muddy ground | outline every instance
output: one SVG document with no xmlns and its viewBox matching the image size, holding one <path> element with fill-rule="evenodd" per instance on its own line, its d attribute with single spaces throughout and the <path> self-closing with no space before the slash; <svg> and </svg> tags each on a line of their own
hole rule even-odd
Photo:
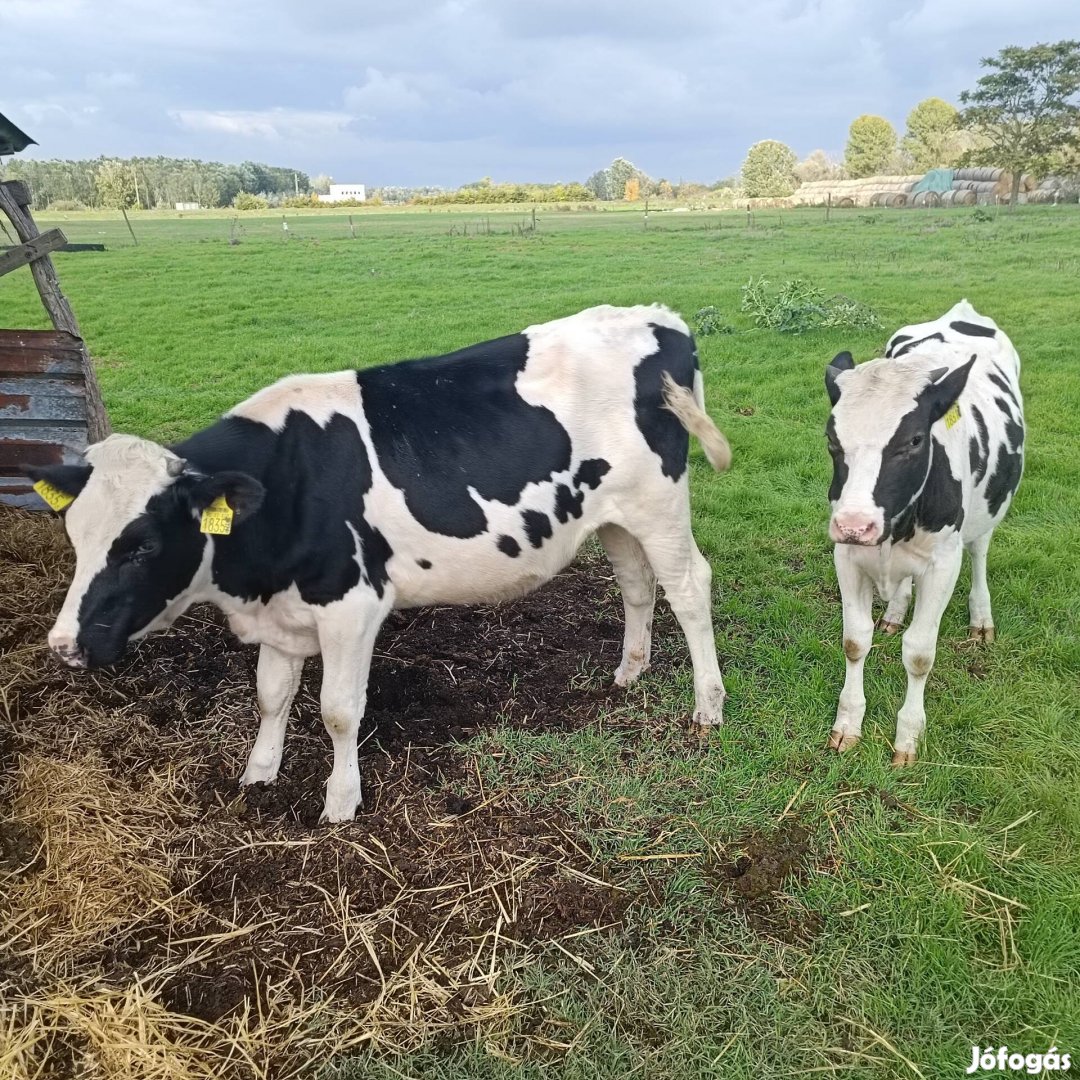
<svg viewBox="0 0 1080 1080">
<path fill-rule="evenodd" d="M 436 1032 L 491 1020 L 502 1002 L 499 974 L 538 945 L 585 930 L 612 933 L 658 890 L 642 888 L 642 869 L 604 863 L 590 852 L 588 823 L 572 819 L 506 782 L 490 791 L 467 748 L 470 740 L 497 726 L 560 732 L 595 722 L 623 696 L 609 683 L 621 650 L 622 608 L 607 564 L 589 555 L 539 592 L 512 604 L 486 608 L 433 608 L 392 614 L 377 642 L 360 754 L 365 804 L 354 823 L 318 826 L 331 748 L 318 715 L 319 661 L 309 661 L 294 710 L 281 775 L 274 785 L 240 789 L 236 779 L 255 731 L 255 649 L 236 643 L 213 608 L 197 607 L 170 632 L 141 643 L 112 671 L 88 674 L 61 669 L 43 650 L 44 635 L 65 589 L 71 559 L 56 521 L 0 509 L 0 652 L 5 664 L 0 703 L 0 889 L 9 889 L 0 934 L 0 990 L 32 1001 L 60 982 L 83 978 L 109 989 L 146 981 L 164 1011 L 212 1023 L 302 1008 L 311 992 L 384 1032 L 423 1025 L 414 1013 L 419 999 Z M 786 881 L 805 872 L 810 840 L 802 827 L 789 821 L 776 835 L 744 837 L 709 874 L 722 898 L 758 931 L 789 940 L 811 937 L 816 928 L 792 920 L 782 897 Z M 658 611 L 655 667 L 661 674 L 686 661 L 671 617 Z M 80 1037 L 58 1039 L 60 1075 L 79 1061 Z M 70 878 L 81 878 L 82 892 L 71 899 Z"/>
</svg>

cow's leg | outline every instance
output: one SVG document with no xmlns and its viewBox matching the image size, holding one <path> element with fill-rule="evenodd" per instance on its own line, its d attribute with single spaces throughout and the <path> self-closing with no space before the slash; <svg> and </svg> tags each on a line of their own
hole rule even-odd
<svg viewBox="0 0 1080 1080">
<path fill-rule="evenodd" d="M 962 552 L 958 535 L 953 544 L 943 544 L 941 550 L 916 582 L 916 605 L 911 623 L 903 638 L 902 652 L 904 665 L 908 675 L 907 696 L 898 714 L 893 765 L 908 765 L 916 759 L 919 740 L 925 727 L 924 691 L 926 682 L 935 660 L 940 621 L 954 590 L 960 569 Z"/>
<path fill-rule="evenodd" d="M 726 694 L 717 658 L 712 616 L 711 569 L 694 542 L 687 507 L 680 513 L 673 513 L 671 517 L 685 517 L 684 527 L 657 533 L 655 521 L 651 530 L 634 530 L 686 638 L 694 672 L 695 705 L 692 726 L 699 734 L 707 734 L 711 728 L 723 723 L 723 707 Z M 663 520 L 662 512 L 657 518 Z"/>
<path fill-rule="evenodd" d="M 617 686 L 628 685 L 650 666 L 652 624 L 655 601 L 656 578 L 640 543 L 622 527 L 608 524 L 598 529 L 598 536 L 613 567 L 623 598 L 625 622 L 624 639 L 621 663 L 613 677 Z"/>
<path fill-rule="evenodd" d="M 367 684 L 374 644 L 379 629 L 391 605 L 388 596 L 379 601 L 372 592 L 369 598 L 339 602 L 327 606 L 319 616 L 318 629 L 323 665 L 323 676 L 320 699 L 322 718 L 333 743 L 334 763 L 326 788 L 326 797 L 321 820 L 335 822 L 351 820 L 361 799 L 361 781 L 358 764 L 358 738 L 360 722 L 365 711 Z"/>
<path fill-rule="evenodd" d="M 884 614 L 878 622 L 877 627 L 888 635 L 895 635 L 902 627 L 906 617 L 912 594 L 912 578 L 908 577 L 899 584 L 896 591 L 888 603 Z"/>
<path fill-rule="evenodd" d="M 289 712 L 300 682 L 303 666 L 303 658 L 289 655 L 264 643 L 260 648 L 257 667 L 257 691 L 260 716 L 260 728 L 240 781 L 242 785 L 275 780 L 280 766 Z"/>
<path fill-rule="evenodd" d="M 837 545 L 834 552 L 836 571 L 842 599 L 843 623 L 843 650 L 846 658 L 845 681 L 839 698 L 836 716 L 827 747 L 839 751 L 847 750 L 859 741 L 865 709 L 864 684 L 864 664 L 873 640 L 873 582 L 849 555 L 851 550 L 843 545 Z"/>
<path fill-rule="evenodd" d="M 970 638 L 978 641 L 993 642 L 995 634 L 991 608 L 991 600 L 987 582 L 987 556 L 992 534 L 991 530 L 970 543 L 967 548 L 971 558 L 971 588 L 969 596 L 969 614 Z"/>
</svg>

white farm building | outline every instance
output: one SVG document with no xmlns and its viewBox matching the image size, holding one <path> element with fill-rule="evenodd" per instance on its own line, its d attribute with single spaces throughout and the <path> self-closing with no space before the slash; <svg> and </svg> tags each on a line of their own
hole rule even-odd
<svg viewBox="0 0 1080 1080">
<path fill-rule="evenodd" d="M 358 184 L 330 184 L 329 193 L 319 195 L 319 201 L 330 203 L 346 201 L 366 201 L 366 185 Z"/>
</svg>

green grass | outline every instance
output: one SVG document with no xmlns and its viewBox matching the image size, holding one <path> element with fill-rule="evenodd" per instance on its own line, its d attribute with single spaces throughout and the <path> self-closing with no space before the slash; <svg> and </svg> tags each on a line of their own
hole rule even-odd
<svg viewBox="0 0 1080 1080">
<path fill-rule="evenodd" d="M 823 929 L 809 944 L 783 945 L 760 936 L 724 909 L 695 859 L 650 872 L 661 903 L 633 907 L 625 933 L 577 942 L 593 976 L 553 948 L 541 963 L 506 976 L 524 996 L 546 999 L 545 1034 L 572 1047 L 550 1058 L 477 1041 L 395 1060 L 360 1058 L 327 1067 L 340 1080 L 420 1078 L 787 1077 L 810 1069 L 852 1076 L 957 1076 L 969 1065 L 971 1044 L 1080 1053 L 1080 583 L 1080 477 L 1077 295 L 1080 284 L 1080 212 L 1033 207 L 978 223 L 968 211 L 865 213 L 760 212 L 750 228 L 745 214 L 653 214 L 646 231 L 639 213 L 541 213 L 534 237 L 510 231 L 525 215 L 484 213 L 356 213 L 356 240 L 343 216 L 291 214 L 287 242 L 277 215 L 243 216 L 241 243 L 230 247 L 228 215 L 135 217 L 140 246 L 108 215 L 42 216 L 42 228 L 60 223 L 72 240 L 106 240 L 107 253 L 58 255 L 55 261 L 96 360 L 115 426 L 161 439 L 179 438 L 277 376 L 442 352 L 599 303 L 664 302 L 688 315 L 711 304 L 743 330 L 738 288 L 753 275 L 778 282 L 798 275 L 875 307 L 885 332 L 745 333 L 700 339 L 709 408 L 734 446 L 732 473 L 716 477 L 695 449 L 692 482 L 697 538 L 714 569 L 717 638 L 730 695 L 727 725 L 705 754 L 689 754 L 678 724 L 691 702 L 689 678 L 649 677 L 626 697 L 625 715 L 668 713 L 672 720 L 548 735 L 501 731 L 467 752 L 540 807 L 552 801 L 579 820 L 602 859 L 640 850 L 696 851 L 775 824 L 789 802 L 814 833 L 814 873 L 791 888 L 793 909 L 818 913 Z M 899 639 L 877 641 L 867 668 L 868 711 L 863 743 L 843 759 L 822 753 L 842 679 L 840 611 L 827 538 L 824 364 L 843 347 L 862 359 L 877 355 L 892 328 L 938 315 L 963 295 L 1005 327 L 1021 354 L 1029 431 L 1027 476 L 989 555 L 998 643 L 977 653 L 965 644 L 967 570 L 943 622 L 922 764 L 904 773 L 888 769 L 888 746 L 904 687 Z M 44 325 L 27 273 L 0 279 L 0 321 L 11 326 Z"/>
</svg>

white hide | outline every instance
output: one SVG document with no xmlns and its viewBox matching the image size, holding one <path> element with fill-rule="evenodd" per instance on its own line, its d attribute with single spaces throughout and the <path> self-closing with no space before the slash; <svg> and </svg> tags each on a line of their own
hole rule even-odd
<svg viewBox="0 0 1080 1080">
<path fill-rule="evenodd" d="M 925 342 L 901 357 L 871 360 L 837 376 L 840 398 L 833 411 L 834 428 L 846 454 L 862 459 L 850 471 L 838 508 L 873 504 L 870 495 L 883 450 L 903 414 L 911 409 L 915 395 L 942 367 L 951 371 L 976 358 L 959 402 L 960 418 L 949 427 L 944 417 L 931 427 L 932 434 L 945 449 L 952 474 L 961 484 L 964 517 L 960 531 L 948 528 L 935 533 L 917 529 L 912 539 L 869 546 L 837 543 L 834 554 L 843 603 L 846 676 L 829 745 L 841 751 L 859 740 L 864 713 L 863 666 L 873 638 L 872 600 L 875 590 L 889 604 L 881 626 L 893 633 L 903 621 L 913 589 L 916 600 L 915 614 L 903 640 L 903 658 L 908 677 L 908 694 L 898 716 L 894 764 L 913 762 L 925 725 L 924 689 L 935 658 L 940 620 L 955 587 L 964 548 L 972 557 L 972 588 L 968 599 L 972 637 L 992 641 L 994 632 L 986 574 L 986 555 L 992 533 L 1009 508 L 1011 496 L 992 514 L 986 498 L 987 487 L 994 474 L 999 444 L 1008 443 L 1005 418 L 996 399 L 1005 400 L 1015 421 L 1023 427 L 1018 354 L 1006 334 L 964 300 L 936 321 L 904 327 L 891 338 L 889 348 L 903 348 L 907 342 L 895 342 L 902 334 L 915 341 L 939 332 L 946 340 Z M 973 407 L 983 415 L 989 435 L 989 460 L 985 474 L 976 482 L 969 456 L 969 440 L 978 434 Z M 949 327 L 958 320 L 996 329 L 994 337 L 968 336 Z M 1018 409 L 989 375 L 1002 377 L 1019 403 Z"/>
</svg>

